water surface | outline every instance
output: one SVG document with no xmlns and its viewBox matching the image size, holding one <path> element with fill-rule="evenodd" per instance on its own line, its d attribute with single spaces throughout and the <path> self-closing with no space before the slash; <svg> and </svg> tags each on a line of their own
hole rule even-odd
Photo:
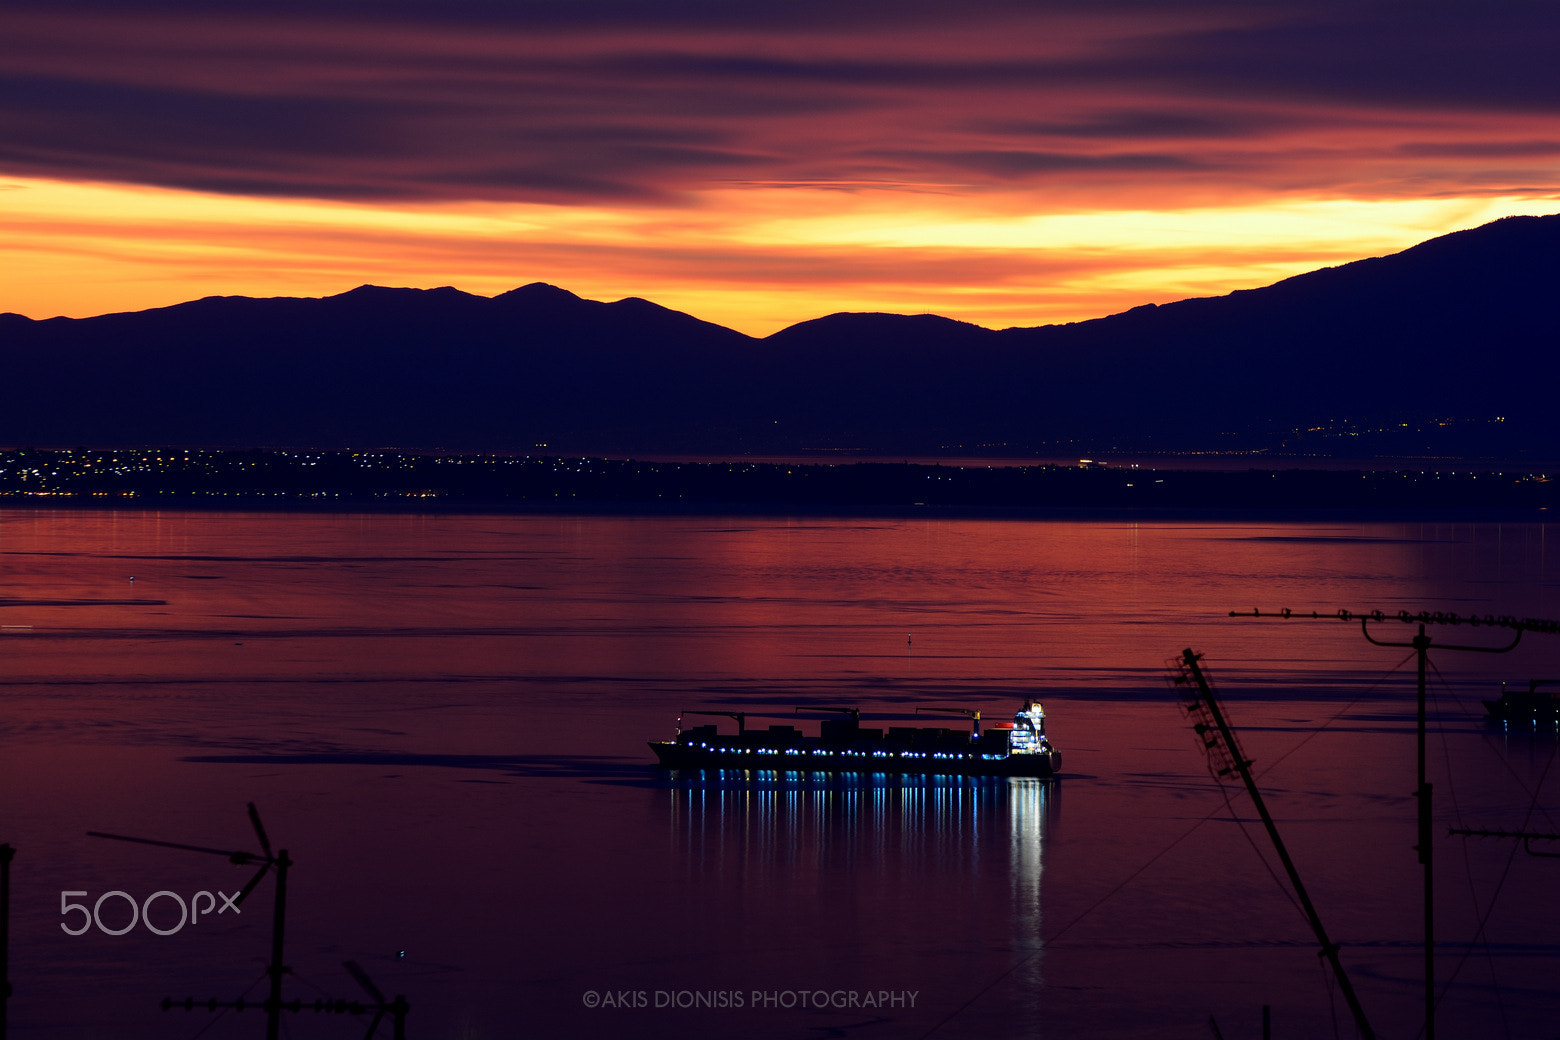
<svg viewBox="0 0 1560 1040">
<path fill-rule="evenodd" d="M 1380 1036 L 1412 1036 L 1420 1029 L 1419 868 L 1414 856 L 1414 704 L 1409 651 L 1372 648 L 1353 624 L 1228 618 L 1229 610 L 1375 608 L 1560 617 L 1560 561 L 1546 525 L 1150 523 L 7 511 L 0 516 L 0 840 L 14 844 L 10 1025 L 22 1037 L 261 1036 L 260 1014 L 158 1009 L 162 996 L 264 999 L 273 883 L 266 879 L 238 914 L 214 915 L 173 933 L 63 934 L 60 893 L 236 891 L 253 872 L 211 856 L 89 839 L 89 828 L 227 849 L 255 847 L 243 806 L 256 802 L 273 841 L 291 853 L 287 917 L 288 999 L 363 995 L 341 964 L 356 960 L 384 992 L 410 999 L 412 1035 L 431 1037 L 1161 1037 L 1257 1035 L 1264 1003 L 1279 1037 L 1353 1032 L 1244 794 L 1215 783 L 1164 680 L 1166 661 L 1188 646 L 1205 655 L 1277 820 Z M 1446 837 L 1448 826 L 1557 831 L 1553 737 L 1488 730 L 1479 701 L 1502 682 L 1560 675 L 1555 637 L 1530 636 L 1511 655 L 1433 654 L 1430 762 L 1435 791 L 1442 1035 L 1551 1035 L 1556 1011 L 1555 860 L 1527 858 L 1513 842 Z M 974 707 L 997 719 L 1038 691 L 1066 769 L 1058 782 L 657 774 L 644 741 L 668 736 L 680 709 L 730 707 L 793 723 L 797 707 L 850 704 L 887 720 L 929 705 Z M 287 1019 L 289 1036 L 360 1036 L 367 1023 L 302 1012 Z M 1500 642 L 1494 633 L 1456 628 L 1431 633 L 1440 642 Z M 103 905 L 111 929 L 129 917 L 117 896 Z"/>
</svg>

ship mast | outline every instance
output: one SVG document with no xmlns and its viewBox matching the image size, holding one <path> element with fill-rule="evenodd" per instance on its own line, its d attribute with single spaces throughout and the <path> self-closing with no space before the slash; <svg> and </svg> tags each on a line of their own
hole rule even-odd
<svg viewBox="0 0 1560 1040">
<path fill-rule="evenodd" d="M 917 708 L 915 713 L 939 713 L 963 715 L 972 721 L 972 739 L 977 740 L 981 737 L 980 726 L 981 714 L 979 710 L 950 707 L 929 707 L 925 708 Z"/>
</svg>

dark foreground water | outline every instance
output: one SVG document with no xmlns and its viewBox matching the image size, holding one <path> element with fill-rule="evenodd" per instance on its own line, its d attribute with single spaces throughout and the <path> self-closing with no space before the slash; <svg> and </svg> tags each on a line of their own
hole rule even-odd
<svg viewBox="0 0 1560 1040">
<path fill-rule="evenodd" d="M 1413 672 L 1405 651 L 1370 647 L 1355 625 L 1226 618 L 1230 608 L 1380 608 L 1560 616 L 1560 541 L 1543 525 L 1117 523 L 200 514 L 0 512 L 0 841 L 13 844 L 10 1035 L 24 1038 L 261 1037 L 260 1011 L 159 1010 L 162 997 L 263 1000 L 275 878 L 265 879 L 238 913 L 210 911 L 254 873 L 212 855 L 87 838 L 90 829 L 225 849 L 257 848 L 243 806 L 256 802 L 273 843 L 289 850 L 286 999 L 364 998 L 341 962 L 356 960 L 387 996 L 407 996 L 413 1037 L 1106 1037 L 1211 1037 L 1257 1037 L 1266 1003 L 1276 1038 L 1355 1034 L 1245 794 L 1215 783 L 1164 680 L 1164 662 L 1189 646 L 1204 654 L 1292 853 L 1380 1036 L 1413 1038 L 1421 1029 L 1420 870 L 1415 858 Z M 1447 836 L 1449 826 L 1560 832 L 1554 737 L 1486 729 L 1479 701 L 1505 681 L 1560 677 L 1560 637 L 1530 636 L 1510 655 L 1432 654 L 1430 767 L 1435 794 L 1441 1036 L 1560 1036 L 1560 859 L 1530 858 L 1512 841 Z M 1066 774 L 1055 782 L 657 774 L 644 741 L 669 736 L 679 710 L 725 706 L 787 717 L 799 706 L 852 704 L 883 716 L 954 704 L 1001 718 L 1033 691 L 1042 695 Z M 306 1012 L 287 1015 L 284 1036 L 359 1037 L 367 1020 Z M 1438 642 L 1500 643 L 1488 629 L 1433 630 Z M 130 927 L 132 899 L 152 917 Z M 203 916 L 178 926 L 191 898 Z"/>
</svg>

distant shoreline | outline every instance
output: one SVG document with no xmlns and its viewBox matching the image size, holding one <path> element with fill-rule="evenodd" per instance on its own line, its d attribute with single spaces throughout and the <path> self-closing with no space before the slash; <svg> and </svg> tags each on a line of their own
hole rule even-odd
<svg viewBox="0 0 1560 1040">
<path fill-rule="evenodd" d="M 1076 462 L 1017 465 L 945 461 L 691 461 L 495 455 L 430 455 L 393 452 L 233 451 L 155 449 L 28 451 L 0 451 L 0 508 L 174 509 L 211 511 L 498 512 L 676 515 L 785 515 L 1113 520 L 1441 518 L 1458 517 L 1544 521 L 1560 513 L 1560 481 L 1534 468 L 1435 469 L 1281 468 L 1272 465 L 1243 468 L 1168 468 Z"/>
<path fill-rule="evenodd" d="M 1300 509 L 1221 506 L 1198 509 L 1161 508 L 1129 510 L 1109 510 L 1090 507 L 980 507 L 946 508 L 850 507 L 803 504 L 757 507 L 740 503 L 701 503 L 662 507 L 647 503 L 578 502 L 554 507 L 506 502 L 445 502 L 418 506 L 351 501 L 327 503 L 232 501 L 228 503 L 110 502 L 84 500 L 22 501 L 0 495 L 0 512 L 145 512 L 304 515 L 470 515 L 555 517 L 698 518 L 894 521 L 960 521 L 1145 524 L 1375 524 L 1560 523 L 1560 510 L 1486 507 L 1384 507 L 1368 508 L 1324 507 Z"/>
<path fill-rule="evenodd" d="M 1177 472 L 1315 471 L 1388 472 L 1542 472 L 1560 475 L 1560 460 L 1543 459 L 1467 458 L 1448 456 L 1377 456 L 1357 457 L 1249 451 L 1187 453 L 1130 451 L 1097 453 L 1087 457 L 1054 453 L 1029 456 L 999 455 L 995 456 L 856 453 L 845 451 L 817 451 L 792 454 L 754 454 L 734 458 L 728 455 L 683 453 L 616 453 L 561 456 L 566 458 L 593 457 L 616 461 L 698 464 L 754 463 L 780 465 L 833 465 L 874 464 L 954 467 L 972 469 L 1007 469 L 1033 467 L 1073 468 L 1084 464 L 1121 470 L 1144 469 Z"/>
</svg>

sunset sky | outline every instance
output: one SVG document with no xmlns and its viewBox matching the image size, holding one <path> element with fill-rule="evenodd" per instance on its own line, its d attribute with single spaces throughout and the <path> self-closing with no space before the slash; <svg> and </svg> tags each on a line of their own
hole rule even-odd
<svg viewBox="0 0 1560 1040">
<path fill-rule="evenodd" d="M 682 0 L 239 0 L 7 0 L 0 12 L 5 104 L 0 142 L 0 308 L 37 318 L 141 309 L 214 294 L 329 296 L 361 284 L 458 288 L 485 296 L 541 280 L 598 300 L 637 295 L 757 335 L 837 310 L 933 312 L 997 328 L 1086 319 L 1144 304 L 1262 285 L 1301 271 L 1386 252 L 1509 214 L 1560 213 L 1560 3 L 1122 2 L 1029 3 Z"/>
</svg>

